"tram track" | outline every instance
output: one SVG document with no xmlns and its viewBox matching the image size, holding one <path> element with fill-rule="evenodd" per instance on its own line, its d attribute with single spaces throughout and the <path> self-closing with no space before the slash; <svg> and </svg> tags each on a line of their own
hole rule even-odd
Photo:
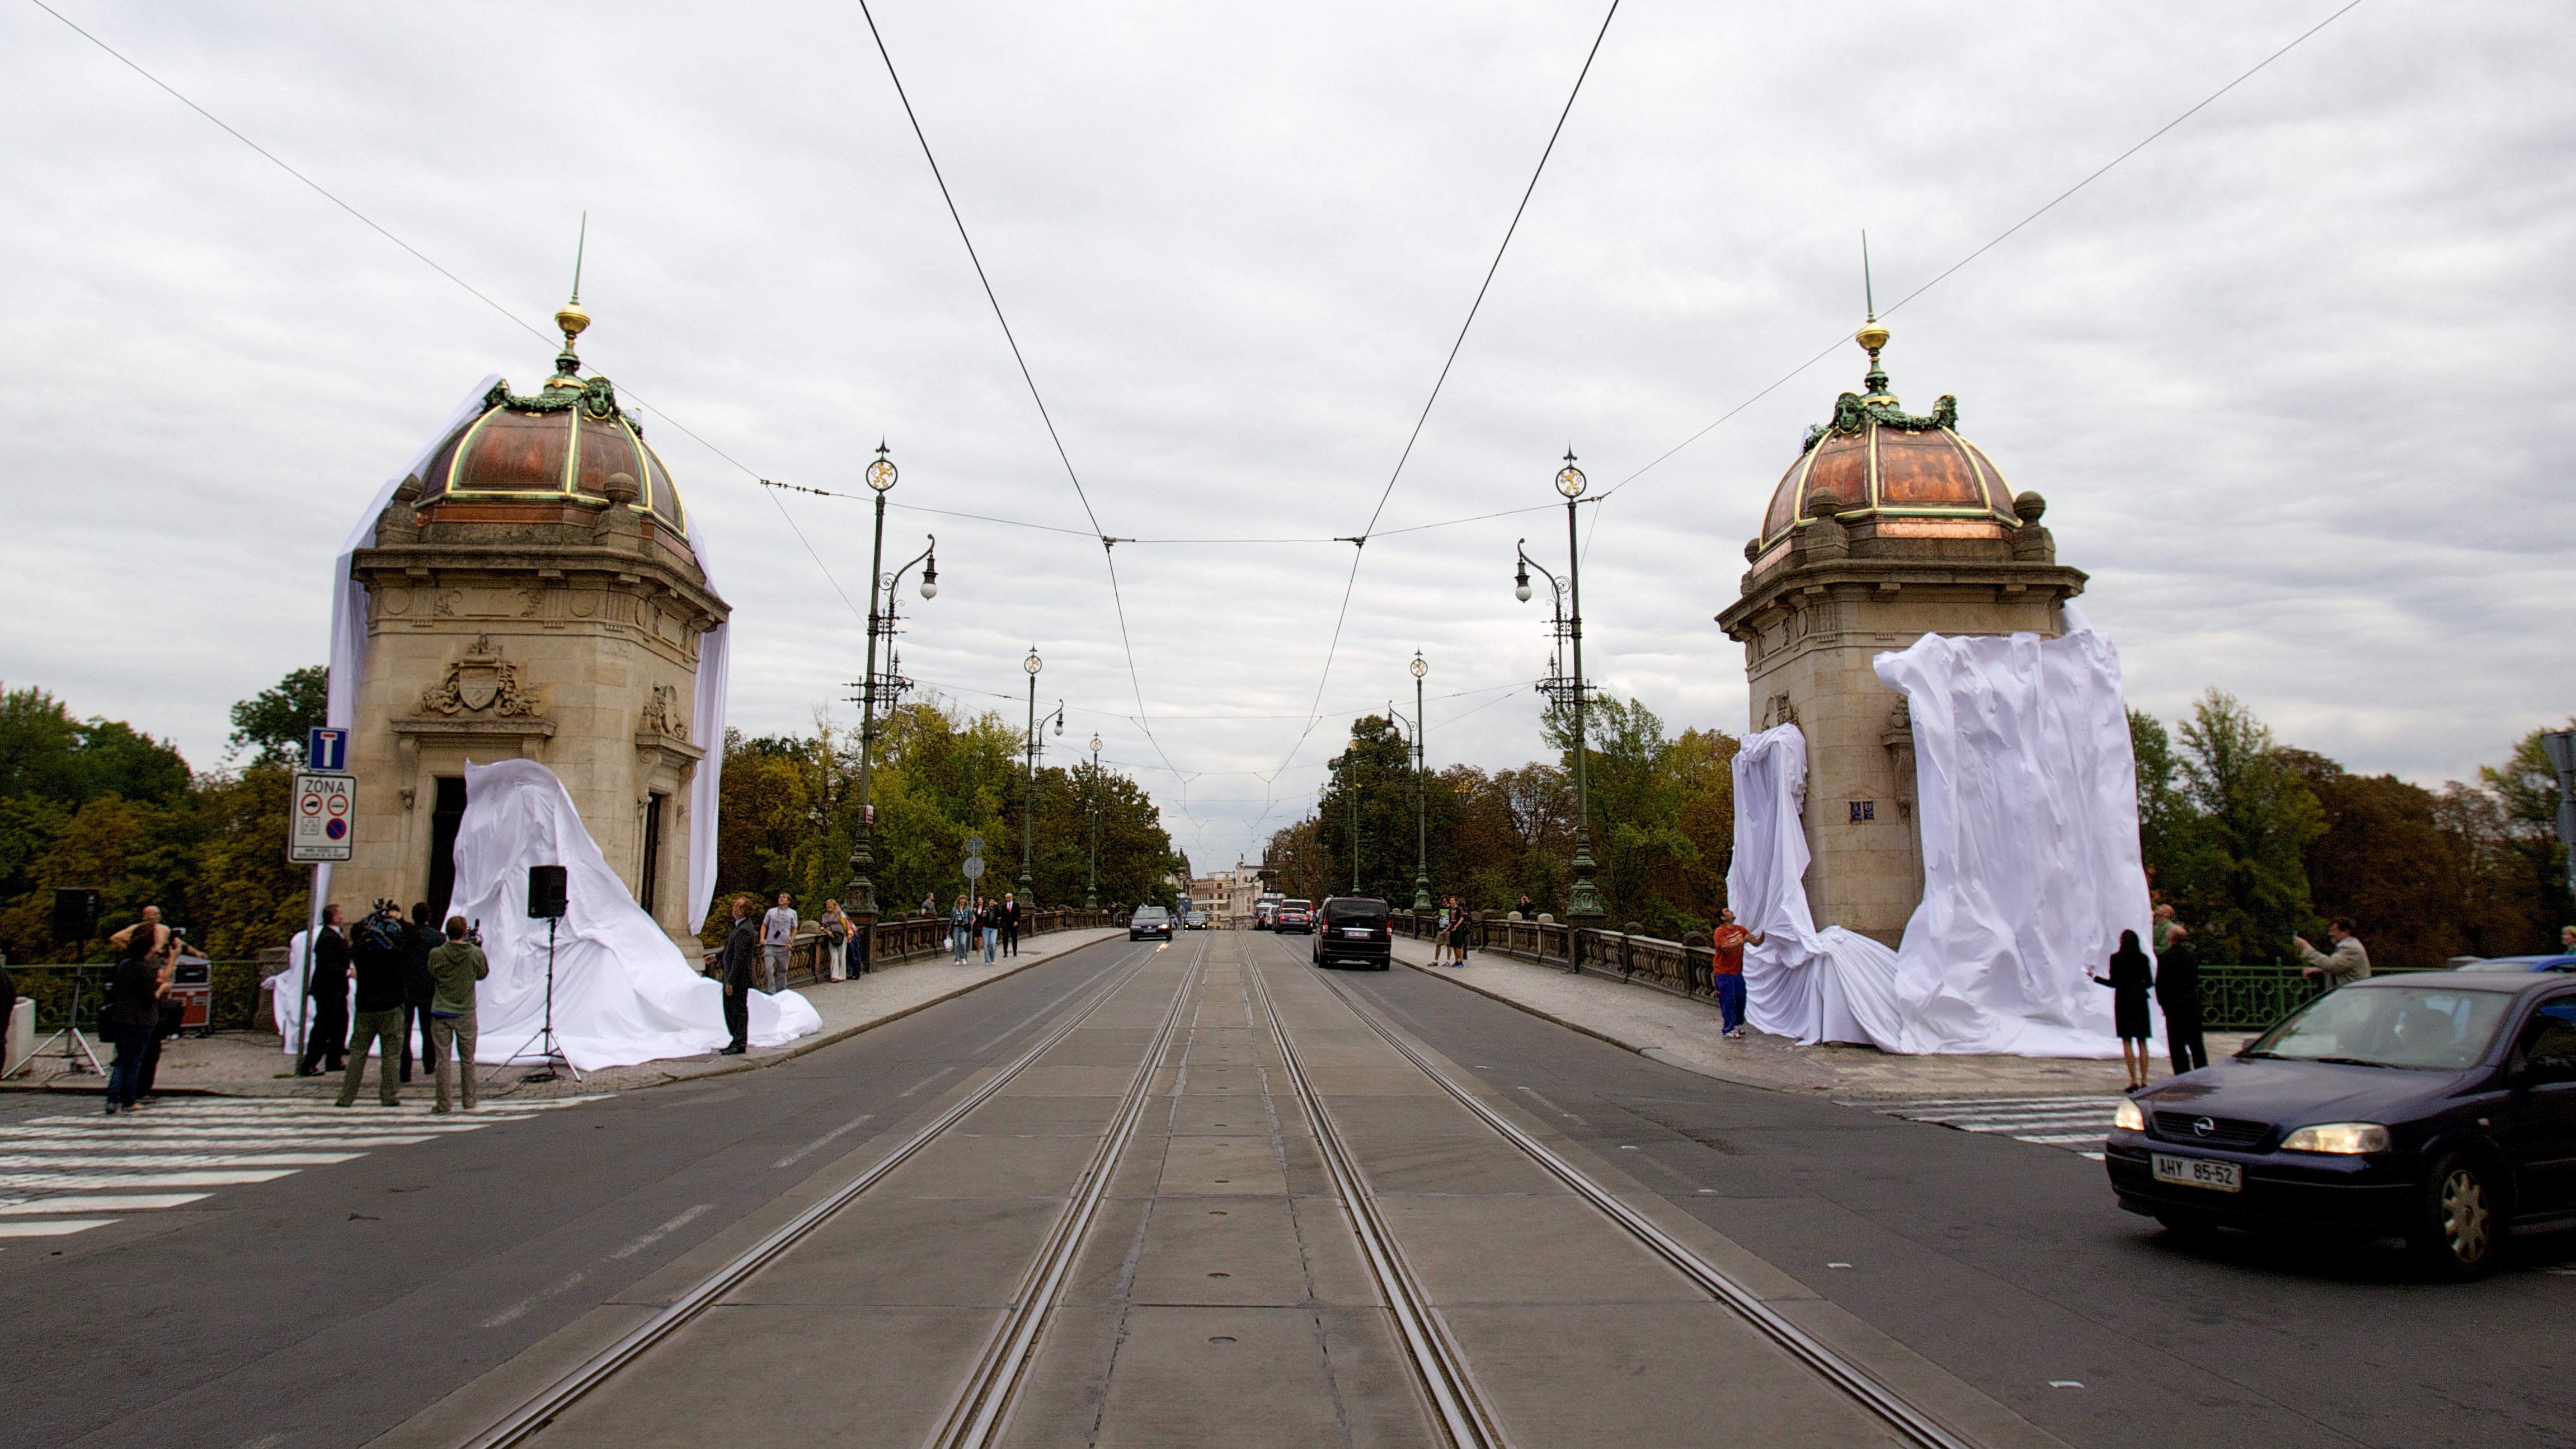
<svg viewBox="0 0 2576 1449">
<path fill-rule="evenodd" d="M 1697 1252 L 1446 1073 L 1326 972 L 1304 965 L 1353 1017 L 1456 1103 L 1640 1246 L 1665 1263 L 1905 1443 L 1928 1449 L 1980 1449 L 1863 1366 L 1779 1312 L 1744 1282 Z M 1460 1448 L 1504 1444 L 1500 1424 L 1476 1388 L 1467 1358 L 1410 1269 L 1341 1130 L 1309 1080 L 1297 1046 L 1270 997 L 1261 963 L 1248 961 L 1248 971 L 1297 1094 L 1308 1112 L 1326 1163 L 1345 1198 L 1351 1223 L 1396 1315 L 1401 1339 L 1433 1404 L 1441 1429 Z"/>
<path fill-rule="evenodd" d="M 1153 967 L 1159 948 L 1116 970 L 1082 1003 L 998 1070 L 951 1102 L 865 1169 L 683 1290 L 657 1312 L 460 1442 L 468 1449 L 506 1449 L 535 1442 L 556 1418 L 609 1385 L 757 1275 L 786 1259 L 798 1245 L 1002 1093 Z M 1143 1112 L 1153 1079 L 1201 973 L 1207 950 L 1203 941 L 1174 989 L 1171 1004 L 1122 1094 L 1110 1124 L 1025 1275 L 1021 1291 L 958 1391 L 932 1445 L 945 1449 L 987 1445 L 999 1429 L 1044 1322 L 1045 1308 L 1077 1256 L 1100 1201 Z"/>
</svg>

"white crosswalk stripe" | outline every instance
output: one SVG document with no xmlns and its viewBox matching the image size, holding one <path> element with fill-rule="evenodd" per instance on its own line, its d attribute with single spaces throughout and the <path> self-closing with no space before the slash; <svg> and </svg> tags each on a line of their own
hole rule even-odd
<svg viewBox="0 0 2576 1449">
<path fill-rule="evenodd" d="M 156 1101 L 138 1113 L 119 1116 L 46 1116 L 0 1125 L 0 1239 L 66 1236 L 120 1221 L 111 1215 L 165 1210 L 204 1201 L 209 1189 L 274 1181 L 304 1169 L 351 1161 L 375 1149 L 416 1144 L 591 1101 L 596 1097 L 570 1097 L 490 1106 L 471 1114 L 433 1115 L 425 1102 L 388 1109 L 372 1103 L 345 1109 L 308 1100 L 185 1099 Z M 138 1189 L 200 1189 L 145 1192 Z"/>
<path fill-rule="evenodd" d="M 2119 1096 L 2070 1095 L 2016 1098 L 1949 1098 L 1864 1104 L 1883 1114 L 1973 1132 L 2002 1135 L 2037 1144 L 2078 1149 L 2080 1155 L 2099 1161 L 2103 1158 L 2102 1148 Z"/>
</svg>

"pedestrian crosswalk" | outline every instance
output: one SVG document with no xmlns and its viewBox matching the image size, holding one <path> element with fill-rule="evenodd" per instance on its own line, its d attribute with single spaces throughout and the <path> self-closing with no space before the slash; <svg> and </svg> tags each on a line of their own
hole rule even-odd
<svg viewBox="0 0 2576 1449">
<path fill-rule="evenodd" d="M 211 1197 L 214 1189 L 274 1181 L 308 1168 L 343 1163 L 380 1149 L 416 1144 L 595 1100 L 587 1096 L 492 1105 L 472 1113 L 433 1114 L 426 1102 L 388 1109 L 370 1102 L 343 1109 L 318 1100 L 162 1099 L 131 1115 L 46 1115 L 0 1125 L 0 1239 L 58 1237 L 106 1226 L 124 1215 L 183 1207 Z"/>
<path fill-rule="evenodd" d="M 2007 1135 L 2021 1141 L 2070 1149 L 2094 1160 L 2103 1160 L 2103 1145 L 2119 1096 L 2063 1095 L 2013 1098 L 1948 1098 L 1867 1104 L 1875 1111 L 1907 1120 L 1931 1123 L 1964 1131 Z"/>
</svg>

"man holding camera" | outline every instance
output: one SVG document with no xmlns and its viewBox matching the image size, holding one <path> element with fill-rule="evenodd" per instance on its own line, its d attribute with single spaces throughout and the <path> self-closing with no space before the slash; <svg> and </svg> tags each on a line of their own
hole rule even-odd
<svg viewBox="0 0 2576 1449">
<path fill-rule="evenodd" d="M 372 1046 L 380 1055 L 377 1072 L 380 1105 L 390 1108 L 399 1104 L 396 1074 L 403 1054 L 405 974 L 408 925 L 392 901 L 378 901 L 376 910 L 354 931 L 349 952 L 356 983 L 347 1060 L 336 1105 L 345 1108 L 354 1104 Z"/>
<path fill-rule="evenodd" d="M 450 1113 L 450 1054 L 454 1055 L 462 1077 L 462 1105 L 467 1112 L 476 1109 L 477 1083 L 475 1072 L 476 1026 L 476 982 L 488 977 L 488 962 L 477 944 L 469 939 L 470 927 L 463 915 L 452 915 L 444 924 L 444 942 L 427 953 L 426 968 L 434 986 L 426 1023 L 430 1039 L 430 1064 L 436 1089 L 435 1114 Z"/>
</svg>

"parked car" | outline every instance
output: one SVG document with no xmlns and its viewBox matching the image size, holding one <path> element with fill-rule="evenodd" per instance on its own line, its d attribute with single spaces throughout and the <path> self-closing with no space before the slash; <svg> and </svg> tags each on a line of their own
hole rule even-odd
<svg viewBox="0 0 2576 1449">
<path fill-rule="evenodd" d="M 2235 1055 L 2120 1102 L 2106 1145 L 2106 1169 L 2121 1206 L 2186 1234 L 2233 1227 L 2404 1239 L 2417 1257 L 2443 1276 L 2472 1277 L 2489 1269 L 2507 1231 L 2576 1223 L 2576 981 L 2554 972 L 2463 971 L 2374 977 L 2330 991 L 2290 1014 Z"/>
<path fill-rule="evenodd" d="M 1170 941 L 1174 938 L 1173 918 L 1167 909 L 1159 906 L 1139 906 L 1129 918 L 1128 929 L 1131 942 L 1154 938 Z"/>
<path fill-rule="evenodd" d="M 2544 954 L 2455 960 L 2451 969 L 2459 971 L 2488 972 L 2562 972 L 2576 973 L 2576 955 L 2562 954 Z"/>
<path fill-rule="evenodd" d="M 1285 933 L 1289 932 L 1310 933 L 1314 930 L 1314 920 L 1311 901 L 1290 898 L 1279 903 L 1273 912 L 1271 929 L 1275 932 Z"/>
<path fill-rule="evenodd" d="M 1391 968 L 1391 909 L 1384 899 L 1359 897 L 1327 897 L 1315 917 L 1311 958 L 1316 967 L 1328 967 L 1338 962 L 1355 962 L 1383 971 Z"/>
</svg>

